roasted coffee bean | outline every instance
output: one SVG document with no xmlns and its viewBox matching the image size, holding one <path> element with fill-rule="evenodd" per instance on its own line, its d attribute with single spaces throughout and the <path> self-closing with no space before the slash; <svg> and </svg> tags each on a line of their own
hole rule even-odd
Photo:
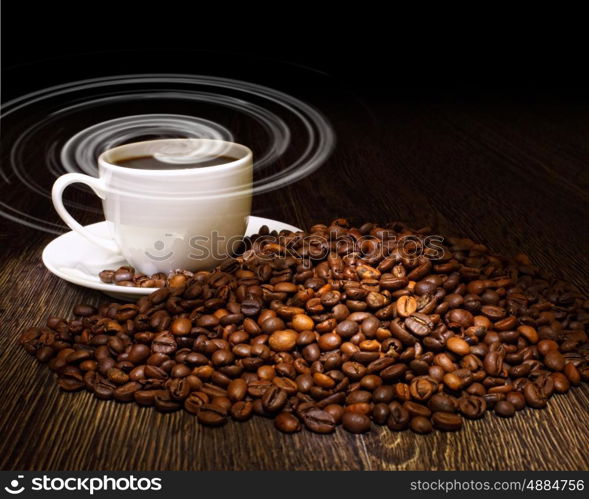
<svg viewBox="0 0 589 499">
<path fill-rule="evenodd" d="M 515 413 L 516 409 L 512 403 L 506 400 L 503 400 L 496 403 L 494 408 L 495 412 L 498 416 L 505 417 L 512 417 Z"/>
<path fill-rule="evenodd" d="M 427 315 L 419 313 L 414 313 L 405 320 L 405 327 L 412 333 L 417 336 L 423 337 L 429 335 L 432 331 L 433 327 L 433 323 Z"/>
<path fill-rule="evenodd" d="M 280 431 L 286 433 L 293 433 L 297 432 L 301 430 L 301 425 L 299 419 L 291 413 L 287 412 L 282 412 L 277 415 L 274 422 L 275 427 Z"/>
<path fill-rule="evenodd" d="M 410 429 L 416 433 L 423 434 L 431 433 L 433 429 L 432 424 L 428 418 L 421 416 L 414 416 L 410 421 L 409 425 Z"/>
<path fill-rule="evenodd" d="M 344 412 L 342 419 L 342 424 L 345 429 L 350 432 L 358 434 L 360 433 L 364 433 L 370 430 L 371 425 L 371 421 L 369 417 L 363 414 L 358 413 L 354 412 Z"/>
<path fill-rule="evenodd" d="M 496 376 L 500 375 L 503 368 L 503 360 L 502 356 L 499 352 L 493 351 L 487 354 L 484 359 L 483 364 L 485 369 L 488 374 L 492 376 Z"/>
<path fill-rule="evenodd" d="M 184 378 L 175 378 L 170 380 L 167 386 L 170 393 L 171 398 L 176 401 L 183 401 L 189 395 L 191 391 L 191 387 L 189 382 Z"/>
<path fill-rule="evenodd" d="M 336 424 L 340 424 L 344 413 L 344 409 L 341 405 L 337 404 L 329 404 L 322 408 L 333 417 Z"/>
<path fill-rule="evenodd" d="M 243 400 L 247 394 L 247 384 L 242 378 L 238 378 L 231 381 L 227 388 L 227 395 L 231 400 L 235 402 Z"/>
<path fill-rule="evenodd" d="M 196 392 L 192 392 L 184 401 L 184 408 L 190 413 L 196 415 L 201 407 L 205 404 L 209 402 L 209 396 L 203 392 Z"/>
<path fill-rule="evenodd" d="M 427 417 L 431 417 L 432 411 L 428 407 L 419 403 L 412 401 L 403 401 L 403 407 L 409 412 L 412 417 L 417 415 Z"/>
<path fill-rule="evenodd" d="M 203 405 L 198 409 L 197 416 L 199 423 L 209 426 L 221 426 L 227 422 L 227 411 L 223 407 L 210 403 L 208 403 Z"/>
<path fill-rule="evenodd" d="M 262 398 L 262 403 L 265 411 L 274 413 L 280 411 L 285 405 L 287 401 L 288 396 L 286 392 L 275 385 L 271 385 L 265 392 Z"/>
<path fill-rule="evenodd" d="M 580 384 L 581 380 L 581 374 L 578 368 L 572 363 L 568 362 L 564 367 L 564 373 L 567 377 L 572 385 L 576 385 Z"/>
<path fill-rule="evenodd" d="M 394 401 L 389 404 L 389 409 L 390 413 L 387 421 L 387 425 L 391 430 L 400 431 L 405 429 L 408 427 L 411 416 L 409 412 L 397 401 Z"/>
<path fill-rule="evenodd" d="M 463 339 L 457 336 L 453 336 L 448 339 L 446 345 L 448 349 L 452 352 L 462 356 L 466 355 L 470 353 L 470 345 Z"/>
<path fill-rule="evenodd" d="M 447 313 L 447 320 L 452 324 L 456 324 L 461 327 L 466 328 L 472 325 L 474 320 L 472 313 L 467 310 L 463 309 L 456 308 Z"/>
<path fill-rule="evenodd" d="M 487 409 L 487 405 L 486 401 L 483 397 L 474 395 L 470 395 L 461 397 L 458 401 L 458 408 L 460 412 L 466 417 L 470 419 L 477 419 L 483 417 Z"/>
<path fill-rule="evenodd" d="M 77 316 L 86 317 L 88 317 L 97 314 L 98 310 L 94 307 L 92 305 L 84 304 L 78 304 L 80 305 L 76 305 L 73 309 L 73 314 Z"/>
<path fill-rule="evenodd" d="M 372 396 L 372 401 L 377 404 L 380 403 L 389 403 L 393 400 L 394 396 L 394 390 L 392 386 L 388 385 L 382 385 L 374 389 Z"/>
<path fill-rule="evenodd" d="M 386 424 L 390 414 L 390 410 L 388 404 L 381 402 L 382 403 L 377 403 L 374 407 L 372 411 L 372 417 L 375 423 L 381 425 Z"/>
<path fill-rule="evenodd" d="M 359 328 L 358 323 L 350 320 L 345 320 L 340 322 L 336 328 L 336 331 L 339 336 L 343 338 L 350 338 L 354 336 L 358 332 Z"/>
<path fill-rule="evenodd" d="M 426 378 L 414 378 L 410 385 L 410 391 L 411 397 L 415 400 L 421 401 L 425 401 L 429 399 L 434 393 L 438 386 L 430 380 Z"/>
<path fill-rule="evenodd" d="M 520 392 L 509 392 L 506 396 L 506 400 L 512 404 L 517 411 L 521 410 L 525 408 L 526 402 L 524 395 Z"/>
<path fill-rule="evenodd" d="M 175 340 L 173 336 L 168 332 L 162 332 L 155 337 L 152 343 L 152 351 L 155 353 L 166 354 L 170 354 L 177 349 L 177 345 Z"/>
<path fill-rule="evenodd" d="M 542 408 L 546 406 L 547 402 L 547 398 L 540 387 L 536 384 L 532 382 L 528 382 L 525 386 L 523 392 L 527 405 L 534 408 Z"/>
<path fill-rule="evenodd" d="M 456 412 L 457 408 L 457 404 L 456 399 L 447 395 L 443 393 L 436 393 L 429 399 L 428 404 L 429 409 L 434 412 L 438 412 L 438 411 L 451 413 Z"/>
<path fill-rule="evenodd" d="M 445 431 L 454 431 L 458 430 L 462 427 L 463 421 L 460 415 L 454 413 L 442 412 L 435 412 L 432 416 L 431 420 L 434 426 L 439 429 Z"/>
<path fill-rule="evenodd" d="M 417 300 L 413 297 L 404 295 L 399 298 L 396 303 L 396 307 L 398 315 L 405 318 L 416 312 L 417 308 Z"/>
<path fill-rule="evenodd" d="M 231 406 L 230 413 L 232 418 L 237 421 L 245 421 L 249 419 L 253 414 L 253 404 L 249 401 L 238 401 Z"/>
<path fill-rule="evenodd" d="M 336 424 L 332 415 L 326 411 L 310 405 L 309 407 L 297 408 L 299 416 L 302 420 L 307 429 L 316 433 L 324 434 L 333 432 L 335 430 Z"/>
<path fill-rule="evenodd" d="M 158 391 L 159 390 L 139 390 L 134 393 L 134 399 L 137 404 L 145 406 L 153 406 L 155 402 L 155 397 Z"/>
<path fill-rule="evenodd" d="M 545 366 L 554 371 L 562 371 L 565 366 L 565 360 L 562 354 L 557 350 L 549 350 L 544 356 L 543 363 L 544 361 Z"/>
<path fill-rule="evenodd" d="M 268 342 L 271 348 L 276 351 L 281 352 L 285 351 L 289 351 L 295 348 L 298 334 L 294 330 L 290 330 L 281 330 L 273 332 L 269 338 Z"/>
<path fill-rule="evenodd" d="M 474 420 L 489 410 L 504 418 L 527 406 L 542 408 L 553 393 L 564 393 L 589 378 L 587 324 L 588 301 L 568 284 L 548 279 L 523 255 L 507 259 L 470 240 L 450 238 L 443 241 L 442 260 L 431 262 L 432 251 L 424 245 L 428 230 L 415 231 L 403 224 L 366 224 L 358 230 L 342 219 L 303 232 L 278 234 L 266 228 L 243 242 L 244 254 L 208 271 L 144 275 L 127 266 L 99 274 L 103 281 L 123 286 L 165 286 L 132 304 L 76 305 L 73 320 L 51 315 L 41 327 L 26 328 L 19 339 L 24 348 L 57 374 L 58 384 L 64 391 L 87 389 L 100 398 L 153 406 L 165 413 L 183 407 L 206 424 L 222 424 L 229 416 L 241 422 L 255 414 L 276 419 L 275 426 L 288 433 L 304 426 L 314 432 L 329 433 L 341 422 L 348 431 L 361 432 L 370 429 L 372 421 L 396 431 L 411 427 L 414 431 L 428 433 L 435 427 L 449 432 L 462 426 L 462 416 Z M 399 236 L 410 236 L 410 248 L 399 243 Z M 407 250 L 423 250 L 420 256 L 406 255 Z"/>
<path fill-rule="evenodd" d="M 570 383 L 567 377 L 561 372 L 555 372 L 551 374 L 551 376 L 555 393 L 567 393 L 570 388 Z"/>
<path fill-rule="evenodd" d="M 165 390 L 161 390 L 156 393 L 154 403 L 155 407 L 158 411 L 166 413 L 171 412 L 178 410 L 182 406 L 179 402 L 172 399 L 169 392 Z"/>
<path fill-rule="evenodd" d="M 141 389 L 141 384 L 137 382 L 131 381 L 116 388 L 113 395 L 115 399 L 121 402 L 129 402 L 135 400 L 135 393 Z"/>
<path fill-rule="evenodd" d="M 192 324 L 189 318 L 179 318 L 174 320 L 171 324 L 170 329 L 173 335 L 178 336 L 185 336 L 189 334 L 192 328 Z"/>
<path fill-rule="evenodd" d="M 151 352 L 148 346 L 143 344 L 134 344 L 131 348 L 128 353 L 128 360 L 137 365 L 142 363 L 150 356 Z"/>
</svg>

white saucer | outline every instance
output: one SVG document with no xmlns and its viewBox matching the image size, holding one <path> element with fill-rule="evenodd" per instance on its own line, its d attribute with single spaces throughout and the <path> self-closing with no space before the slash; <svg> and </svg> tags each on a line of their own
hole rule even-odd
<svg viewBox="0 0 589 499">
<path fill-rule="evenodd" d="M 144 295 L 151 294 L 156 288 L 125 287 L 104 283 L 98 277 L 99 272 L 106 269 L 114 269 L 127 264 L 122 255 L 115 255 L 93 244 L 77 232 L 71 231 L 56 238 L 47 245 L 42 254 L 43 263 L 50 272 L 67 281 L 87 288 L 99 290 L 114 298 L 127 301 L 133 301 Z M 245 235 L 252 235 L 258 232 L 263 225 L 267 225 L 271 230 L 281 231 L 282 230 L 299 231 L 300 229 L 288 224 L 270 219 L 250 215 Z M 106 222 L 101 222 L 86 226 L 86 229 L 102 237 L 109 237 Z"/>
</svg>

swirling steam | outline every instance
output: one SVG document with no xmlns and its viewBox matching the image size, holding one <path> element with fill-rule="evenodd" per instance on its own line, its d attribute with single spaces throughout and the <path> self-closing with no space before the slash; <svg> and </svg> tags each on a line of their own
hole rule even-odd
<svg viewBox="0 0 589 499">
<path fill-rule="evenodd" d="M 97 176 L 96 158 L 104 151 L 120 144 L 153 138 L 210 138 L 245 143 L 253 136 L 262 149 L 255 152 L 253 194 L 259 194 L 284 187 L 312 173 L 327 159 L 335 146 L 335 135 L 327 119 L 312 106 L 290 95 L 265 86 L 238 80 L 211 76 L 166 74 L 142 74 L 98 78 L 72 82 L 39 90 L 17 98 L 3 104 L 0 116 L 2 127 L 2 161 L 0 165 L 0 176 L 6 184 L 20 183 L 28 189 L 28 194 L 48 200 L 53 179 L 66 172 L 79 172 Z M 0 215 L 35 229 L 57 234 L 66 230 L 65 226 L 30 215 L 28 207 L 31 203 L 0 199 Z M 81 203 L 69 202 L 68 206 L 88 211 L 96 211 Z M 236 125 L 236 116 L 242 124 Z"/>
</svg>

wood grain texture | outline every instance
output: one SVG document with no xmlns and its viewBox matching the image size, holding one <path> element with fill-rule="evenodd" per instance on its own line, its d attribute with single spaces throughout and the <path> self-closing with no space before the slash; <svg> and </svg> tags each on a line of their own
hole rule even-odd
<svg viewBox="0 0 589 499">
<path fill-rule="evenodd" d="M 483 421 L 467 422 L 463 431 L 419 436 L 410 432 L 394 433 L 382 427 L 368 435 L 354 436 L 339 429 L 334 435 L 325 436 L 302 432 L 291 437 L 277 432 L 270 421 L 257 418 L 244 424 L 231 423 L 220 429 L 203 428 L 185 411 L 167 415 L 131 404 L 98 401 L 87 393 L 66 394 L 57 389 L 53 374 L 17 345 L 18 335 L 26 326 L 42 324 L 48 315 L 68 315 L 74 302 L 100 303 L 104 295 L 65 283 L 47 272 L 40 261 L 42 248 L 52 237 L 3 220 L 0 241 L 3 255 L 0 272 L 2 329 L 0 335 L 0 468 L 25 470 L 86 469 L 123 470 L 506 470 L 589 470 L 589 388 L 585 385 L 552 398 L 546 410 L 527 409 L 508 421 L 488 414 Z M 455 101 L 392 98 L 366 104 L 373 114 L 354 115 L 327 100 L 322 107 L 334 123 L 338 137 L 338 148 L 325 166 L 304 181 L 254 199 L 254 213 L 305 227 L 344 215 L 356 220 L 404 220 L 415 226 L 431 225 L 442 233 L 467 235 L 505 253 L 526 252 L 538 264 L 576 284 L 588 293 L 589 234 L 586 226 L 589 213 L 589 109 L 585 103 L 548 100 L 510 101 L 506 99 Z M 51 209 L 46 200 L 30 207 L 32 213 L 45 213 Z M 27 194 L 18 186 L 7 192 L 7 199 Z"/>
</svg>

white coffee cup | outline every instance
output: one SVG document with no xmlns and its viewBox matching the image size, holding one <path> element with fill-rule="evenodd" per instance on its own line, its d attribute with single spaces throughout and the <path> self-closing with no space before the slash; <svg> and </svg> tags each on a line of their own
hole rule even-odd
<svg viewBox="0 0 589 499">
<path fill-rule="evenodd" d="M 98 159 L 99 178 L 77 173 L 68 173 L 58 178 L 53 185 L 52 198 L 56 211 L 67 225 L 93 243 L 113 253 L 120 253 L 137 271 L 150 274 L 178 269 L 195 270 L 210 269 L 225 259 L 244 234 L 251 209 L 253 169 L 252 151 L 241 144 L 211 139 L 165 139 L 126 144 L 103 152 Z M 66 186 L 78 182 L 88 185 L 102 200 L 105 217 L 113 239 L 103 238 L 90 233 L 71 216 L 64 206 L 62 195 Z M 226 156 L 236 160 L 217 165 L 178 169 L 151 170 L 131 168 L 114 164 L 122 160 L 151 155 L 172 162 L 191 162 L 213 157 Z"/>
</svg>

